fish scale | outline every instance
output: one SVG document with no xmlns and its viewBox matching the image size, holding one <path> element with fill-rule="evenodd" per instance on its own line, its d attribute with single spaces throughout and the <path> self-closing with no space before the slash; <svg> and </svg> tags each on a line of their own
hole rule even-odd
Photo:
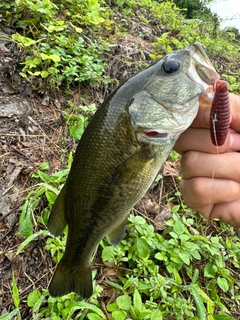
<svg viewBox="0 0 240 320">
<path fill-rule="evenodd" d="M 73 291 L 86 299 L 92 295 L 92 281 L 91 262 L 93 254 L 100 241 L 107 235 L 113 245 L 117 245 L 123 237 L 129 212 L 136 203 L 148 190 L 179 136 L 192 122 L 198 110 L 198 98 L 200 94 L 204 94 L 209 86 L 214 84 L 219 77 L 200 44 L 196 43 L 185 49 L 170 53 L 157 63 L 128 80 L 113 92 L 96 111 L 79 142 L 66 183 L 55 201 L 49 218 L 48 227 L 50 232 L 56 236 L 62 233 L 64 228 L 68 224 L 68 233 L 66 247 L 63 257 L 58 264 L 49 286 L 49 292 L 54 297 L 63 295 Z"/>
</svg>

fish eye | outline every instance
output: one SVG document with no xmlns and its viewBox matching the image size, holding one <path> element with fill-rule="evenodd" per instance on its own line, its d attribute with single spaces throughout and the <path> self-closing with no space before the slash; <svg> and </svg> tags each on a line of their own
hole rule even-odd
<svg viewBox="0 0 240 320">
<path fill-rule="evenodd" d="M 171 74 L 179 70 L 180 68 L 180 63 L 178 61 L 172 60 L 168 60 L 163 63 L 162 67 L 165 73 L 170 74 Z"/>
</svg>

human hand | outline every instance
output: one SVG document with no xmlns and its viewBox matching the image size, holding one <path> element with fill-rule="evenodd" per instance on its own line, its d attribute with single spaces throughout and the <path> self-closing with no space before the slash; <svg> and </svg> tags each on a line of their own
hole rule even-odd
<svg viewBox="0 0 240 320">
<path fill-rule="evenodd" d="M 199 101 L 200 106 L 198 114 L 191 127 L 180 136 L 174 148 L 178 152 L 183 154 L 181 162 L 183 177 L 180 184 L 180 188 L 184 200 L 187 205 L 207 218 L 218 218 L 227 223 L 236 227 L 240 227 L 240 153 L 236 152 L 240 150 L 240 97 L 230 94 L 231 116 L 231 122 L 228 136 L 223 146 L 217 147 L 212 144 L 210 136 L 209 123 L 211 100 L 206 97 L 202 97 Z"/>
</svg>

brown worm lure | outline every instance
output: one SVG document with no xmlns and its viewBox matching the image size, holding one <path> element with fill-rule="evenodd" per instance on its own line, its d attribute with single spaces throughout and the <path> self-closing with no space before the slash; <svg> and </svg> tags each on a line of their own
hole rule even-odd
<svg viewBox="0 0 240 320">
<path fill-rule="evenodd" d="M 215 95 L 213 100 L 211 109 L 210 114 L 210 133 L 212 142 L 215 146 L 219 146 L 223 145 L 226 139 L 228 132 L 230 124 L 230 103 L 229 98 L 228 85 L 226 81 L 222 80 L 217 80 L 215 90 Z"/>
</svg>

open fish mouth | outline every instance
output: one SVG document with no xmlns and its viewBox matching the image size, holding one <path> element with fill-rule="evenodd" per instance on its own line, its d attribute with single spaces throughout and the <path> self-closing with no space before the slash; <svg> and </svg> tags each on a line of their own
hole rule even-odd
<svg viewBox="0 0 240 320">
<path fill-rule="evenodd" d="M 168 133 L 166 132 L 150 131 L 144 131 L 143 129 L 143 132 L 147 137 L 152 138 L 166 138 L 168 135 Z"/>
<path fill-rule="evenodd" d="M 217 73 L 205 52 L 202 45 L 197 42 L 192 45 L 189 48 L 190 51 L 192 56 L 194 67 L 192 68 L 191 69 L 189 74 L 192 79 L 198 82 L 203 86 L 205 93 L 209 92 L 209 87 L 215 85 L 216 81 L 220 80 L 220 75 Z"/>
<path fill-rule="evenodd" d="M 136 132 L 145 136 L 150 139 L 159 139 L 159 140 L 171 137 L 172 136 L 180 135 L 187 127 L 187 126 L 183 125 L 185 126 L 180 126 L 176 128 L 172 128 L 167 130 L 165 129 L 149 129 L 139 128 Z"/>
</svg>

